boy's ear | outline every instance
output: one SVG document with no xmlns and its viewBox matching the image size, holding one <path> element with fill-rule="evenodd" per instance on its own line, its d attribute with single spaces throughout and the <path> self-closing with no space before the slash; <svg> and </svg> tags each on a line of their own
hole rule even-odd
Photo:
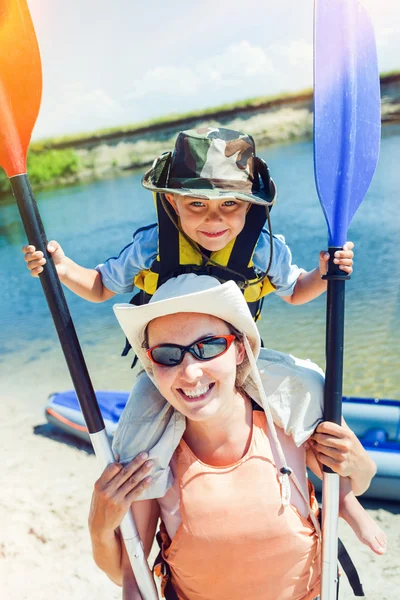
<svg viewBox="0 0 400 600">
<path fill-rule="evenodd" d="M 175 198 L 173 194 L 165 193 L 165 197 L 166 199 L 176 212 L 177 216 L 179 216 L 179 213 L 177 204 Z"/>
</svg>

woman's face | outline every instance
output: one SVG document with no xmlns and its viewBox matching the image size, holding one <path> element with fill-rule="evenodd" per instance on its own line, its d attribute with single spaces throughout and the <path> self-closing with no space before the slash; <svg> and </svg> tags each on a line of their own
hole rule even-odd
<svg viewBox="0 0 400 600">
<path fill-rule="evenodd" d="M 184 356 L 182 363 L 176 366 L 168 367 L 152 364 L 155 382 L 162 395 L 176 409 L 189 419 L 197 421 L 201 421 L 216 415 L 228 407 L 234 396 L 237 365 L 242 362 L 244 355 L 243 344 L 235 341 L 224 354 L 208 361 L 199 361 L 188 352 Z M 181 313 L 155 319 L 148 325 L 148 342 L 150 348 L 163 343 L 174 343 L 186 346 L 191 344 L 206 336 L 215 335 L 227 335 L 231 333 L 226 323 L 215 317 L 194 313 Z"/>
</svg>

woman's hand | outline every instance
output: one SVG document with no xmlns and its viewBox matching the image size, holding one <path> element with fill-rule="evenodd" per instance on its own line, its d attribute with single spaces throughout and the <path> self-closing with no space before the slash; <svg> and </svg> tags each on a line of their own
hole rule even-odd
<svg viewBox="0 0 400 600">
<path fill-rule="evenodd" d="M 106 467 L 101 476 L 95 483 L 92 498 L 89 517 L 89 527 L 92 535 L 101 538 L 105 536 L 114 535 L 114 531 L 118 528 L 133 501 L 138 498 L 141 493 L 150 483 L 152 478 L 148 475 L 153 465 L 146 453 L 142 453 L 124 466 L 118 462 L 112 463 Z"/>
<path fill-rule="evenodd" d="M 352 481 L 352 488 L 354 493 L 358 495 L 364 492 L 369 486 L 370 482 L 376 471 L 375 463 L 371 460 L 361 443 L 353 432 L 344 422 L 340 425 L 326 421 L 319 424 L 309 442 L 319 462 L 329 467 L 335 472 L 344 477 L 349 477 Z"/>
</svg>

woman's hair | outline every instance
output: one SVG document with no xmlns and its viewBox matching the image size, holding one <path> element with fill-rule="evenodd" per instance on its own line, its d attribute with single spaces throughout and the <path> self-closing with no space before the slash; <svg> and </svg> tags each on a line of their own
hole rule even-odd
<svg viewBox="0 0 400 600">
<path fill-rule="evenodd" d="M 249 362 L 246 351 L 243 360 L 241 364 L 237 366 L 237 370 L 235 384 L 238 389 L 242 389 L 247 374 L 249 370 Z M 235 335 L 236 341 L 243 344 L 244 334 L 238 330 L 231 324 L 221 319 L 225 323 L 229 330 L 231 334 Z M 145 350 L 149 350 L 148 332 L 148 328 L 149 324 L 148 323 L 143 333 L 143 341 L 141 345 Z M 147 370 L 152 370 L 150 365 Z"/>
</svg>

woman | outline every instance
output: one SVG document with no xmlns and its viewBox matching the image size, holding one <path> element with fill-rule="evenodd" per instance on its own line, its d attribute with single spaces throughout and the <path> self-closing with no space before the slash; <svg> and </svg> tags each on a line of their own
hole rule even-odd
<svg viewBox="0 0 400 600">
<path fill-rule="evenodd" d="M 318 509 L 311 484 L 306 480 L 306 447 L 297 448 L 292 439 L 274 425 L 261 379 L 255 361 L 260 351 L 260 340 L 258 332 L 242 294 L 233 282 L 222 284 L 207 276 L 183 275 L 161 286 L 148 306 L 117 305 L 114 310 L 126 336 L 162 395 L 186 420 L 186 429 L 171 462 L 175 482 L 162 498 L 134 502 L 131 507 L 146 551 L 150 551 L 160 516 L 164 558 L 169 565 L 172 586 L 180 600 L 231 600 L 245 598 L 249 600 L 312 600 L 319 595 L 320 569 L 320 533 L 317 519 Z M 140 598 L 126 555 L 116 531 L 126 511 L 152 481 L 149 475 L 152 465 L 146 456 L 139 456 L 125 467 L 116 463 L 108 466 L 96 484 L 89 521 L 95 561 L 117 583 L 123 582 L 126 598 Z M 385 543 L 380 530 L 372 525 L 351 492 L 351 484 L 361 485 L 356 472 L 351 479 L 343 479 L 341 513 L 353 527 L 367 525 L 369 534 Z M 266 412 L 253 410 L 252 399 L 261 404 Z M 243 389 L 250 381 L 254 394 L 253 399 Z M 365 471 L 361 477 L 365 486 Z"/>
</svg>

